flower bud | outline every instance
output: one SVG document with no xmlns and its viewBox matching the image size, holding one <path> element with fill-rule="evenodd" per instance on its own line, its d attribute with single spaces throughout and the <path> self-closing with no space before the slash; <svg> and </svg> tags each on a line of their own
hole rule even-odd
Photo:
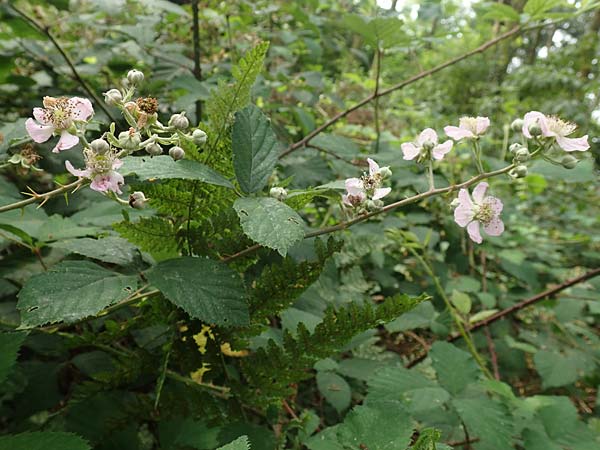
<svg viewBox="0 0 600 450">
<path fill-rule="evenodd" d="M 528 168 L 524 165 L 520 165 L 510 170 L 509 172 L 509 176 L 516 179 L 517 178 L 522 178 L 526 176 L 527 176 Z"/>
<path fill-rule="evenodd" d="M 127 79 L 130 84 L 134 86 L 140 84 L 144 79 L 144 75 L 142 72 L 135 69 L 131 69 L 127 74 Z"/>
<path fill-rule="evenodd" d="M 177 146 L 173 146 L 169 151 L 169 154 L 175 161 L 183 159 L 185 156 L 185 152 L 181 147 Z"/>
<path fill-rule="evenodd" d="M 561 163 L 563 167 L 567 169 L 571 169 L 575 168 L 578 162 L 577 158 L 576 158 L 571 155 L 566 155 L 561 159 Z"/>
<path fill-rule="evenodd" d="M 281 201 L 285 200 L 287 197 L 288 193 L 286 189 L 281 187 L 274 187 L 270 189 L 269 194 L 271 197 Z"/>
<path fill-rule="evenodd" d="M 379 200 L 368 200 L 366 203 L 366 209 L 369 211 L 374 211 L 378 210 L 382 208 L 384 204 L 383 201 Z"/>
<path fill-rule="evenodd" d="M 131 151 L 136 150 L 139 148 L 141 141 L 141 135 L 137 132 L 132 132 L 133 129 L 130 129 L 130 131 L 126 131 L 119 133 L 118 140 L 120 147 L 126 150 L 130 150 Z"/>
<path fill-rule="evenodd" d="M 381 167 L 378 172 L 381 177 L 381 179 L 386 179 L 391 177 L 392 176 L 392 172 L 388 166 L 383 166 L 385 167 Z"/>
<path fill-rule="evenodd" d="M 145 208 L 147 200 L 143 192 L 139 191 L 137 191 L 130 194 L 129 199 L 129 204 L 132 208 L 137 209 L 141 209 Z"/>
<path fill-rule="evenodd" d="M 184 130 L 188 128 L 189 126 L 189 121 L 187 117 L 185 117 L 185 112 L 183 112 L 179 114 L 173 114 L 170 119 L 168 123 L 168 125 L 172 127 L 180 130 Z"/>
<path fill-rule="evenodd" d="M 145 150 L 149 155 L 153 156 L 157 156 L 163 154 L 163 150 L 161 146 L 157 143 L 154 142 L 149 144 L 145 147 Z"/>
<path fill-rule="evenodd" d="M 518 150 L 525 147 L 522 144 L 518 143 L 514 143 L 510 145 L 509 150 L 511 153 L 515 153 Z"/>
<path fill-rule="evenodd" d="M 522 130 L 524 123 L 523 119 L 517 118 L 519 119 L 515 119 L 511 124 L 510 127 L 514 132 L 518 132 L 522 131 Z"/>
<path fill-rule="evenodd" d="M 117 89 L 110 89 L 110 90 L 104 93 L 105 101 L 108 105 L 113 106 L 117 105 L 121 103 L 123 99 L 121 92 Z"/>
<path fill-rule="evenodd" d="M 523 147 L 522 147 L 515 151 L 515 160 L 519 162 L 524 162 L 530 159 L 530 154 L 527 148 Z"/>
<path fill-rule="evenodd" d="M 529 133 L 533 136 L 539 136 L 543 133 L 542 132 L 540 125 L 537 123 L 530 125 L 528 129 L 529 129 Z"/>
<path fill-rule="evenodd" d="M 450 204 L 450 207 L 455 208 L 460 205 L 460 200 L 457 198 L 455 198 L 455 200 L 454 198 Z"/>
<path fill-rule="evenodd" d="M 435 147 L 435 143 L 432 141 L 428 139 L 422 144 L 423 149 L 427 150 L 425 151 L 430 151 Z"/>
<path fill-rule="evenodd" d="M 199 147 L 203 146 L 207 141 L 207 135 L 203 130 L 197 129 L 193 131 L 192 136 L 193 142 Z"/>
<path fill-rule="evenodd" d="M 109 143 L 102 139 L 94 139 L 90 144 L 90 146 L 95 153 L 100 155 L 104 154 L 110 150 L 110 146 Z"/>
</svg>

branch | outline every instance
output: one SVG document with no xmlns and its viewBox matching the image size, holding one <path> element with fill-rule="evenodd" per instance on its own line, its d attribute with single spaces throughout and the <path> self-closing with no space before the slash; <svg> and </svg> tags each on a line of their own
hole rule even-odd
<svg viewBox="0 0 600 450">
<path fill-rule="evenodd" d="M 192 32 L 193 39 L 194 65 L 193 74 L 198 81 L 202 81 L 202 73 L 200 61 L 200 55 L 201 51 L 200 46 L 199 14 L 199 0 L 192 0 L 193 23 Z M 196 109 L 196 122 L 200 124 L 202 111 L 202 100 L 197 100 L 195 105 Z"/>
<path fill-rule="evenodd" d="M 520 25 L 470 51 L 449 60 L 430 69 L 421 72 L 385 90 L 378 90 L 349 108 L 339 113 L 329 120 L 314 130 L 299 141 L 291 145 L 283 152 L 279 156 L 280 159 L 300 148 L 305 146 L 316 136 L 347 115 L 376 99 L 401 89 L 424 78 L 428 77 L 442 70 L 455 64 L 476 54 L 485 52 L 486 50 L 502 41 L 507 39 L 522 31 L 523 27 Z"/>
<path fill-rule="evenodd" d="M 40 24 L 17 7 L 11 4 L 10 7 L 20 16 L 33 27 L 46 36 L 61 55 L 69 67 L 75 80 L 79 83 L 88 95 L 93 98 L 96 103 L 113 123 L 117 121 L 111 114 L 104 104 L 103 100 L 99 98 L 97 94 L 91 89 L 77 71 L 73 62 L 51 33 L 49 27 Z"/>
<path fill-rule="evenodd" d="M 341 222 L 339 224 L 306 233 L 304 237 L 306 239 L 346 229 L 354 225 L 365 221 L 377 215 L 382 214 L 395 209 L 433 196 L 452 192 L 459 189 L 467 187 L 479 181 L 505 173 L 511 170 L 514 166 L 514 163 L 504 168 L 494 171 L 481 174 L 461 183 L 441 188 L 433 189 L 421 193 L 390 204 L 378 210 L 362 215 L 350 220 Z M 261 248 L 261 245 L 256 244 L 232 255 L 222 258 L 222 261 L 228 262 L 249 254 Z"/>
<path fill-rule="evenodd" d="M 15 209 L 21 208 L 33 203 L 40 202 L 44 203 L 54 196 L 70 191 L 72 189 L 74 193 L 79 187 L 80 187 L 87 183 L 85 180 L 80 179 L 74 182 L 60 187 L 51 191 L 47 192 L 43 194 L 31 193 L 26 194 L 31 196 L 30 198 L 7 205 L 0 207 L 0 213 L 8 211 Z"/>
</svg>

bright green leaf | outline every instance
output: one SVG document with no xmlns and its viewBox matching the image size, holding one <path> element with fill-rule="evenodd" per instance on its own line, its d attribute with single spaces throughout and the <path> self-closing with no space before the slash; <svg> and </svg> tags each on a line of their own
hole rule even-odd
<svg viewBox="0 0 600 450">
<path fill-rule="evenodd" d="M 465 315 L 469 313 L 471 309 L 471 301 L 470 296 L 457 290 L 453 290 L 451 297 L 452 304 L 456 307 L 458 311 Z"/>
</svg>

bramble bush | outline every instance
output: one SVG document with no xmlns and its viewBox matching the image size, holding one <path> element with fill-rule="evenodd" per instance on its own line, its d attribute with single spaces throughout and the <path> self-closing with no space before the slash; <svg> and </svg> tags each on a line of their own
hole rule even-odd
<svg viewBox="0 0 600 450">
<path fill-rule="evenodd" d="M 372 1 L 242 2 L 142 0 L 2 1 L 0 5 L 0 114 L 5 124 L 0 128 L 0 328 L 0 450 L 216 449 L 403 450 L 465 449 L 592 450 L 600 447 L 600 374 L 598 188 L 598 66 L 600 3 L 593 1 L 424 2 Z"/>
</svg>

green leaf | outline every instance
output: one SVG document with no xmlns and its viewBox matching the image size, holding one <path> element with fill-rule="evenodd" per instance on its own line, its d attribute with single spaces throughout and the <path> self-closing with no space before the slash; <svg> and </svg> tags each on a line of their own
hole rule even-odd
<svg viewBox="0 0 600 450">
<path fill-rule="evenodd" d="M 90 450 L 89 444 L 80 437 L 74 434 L 62 432 L 28 432 L 20 434 L 4 436 L 0 437 L 0 450 Z"/>
<path fill-rule="evenodd" d="M 85 238 L 61 241 L 51 244 L 52 247 L 60 248 L 94 259 L 113 264 L 122 265 L 127 265 L 132 263 L 138 252 L 135 246 L 131 244 L 126 240 L 118 237 L 108 237 L 101 239 Z"/>
<path fill-rule="evenodd" d="M 304 238 L 304 223 L 300 216 L 291 208 L 278 200 L 268 197 L 258 198 L 240 198 L 235 201 L 234 207 L 239 217 L 243 231 L 249 238 L 261 245 L 278 251 L 284 257 L 292 246 Z"/>
<path fill-rule="evenodd" d="M 507 413 L 506 408 L 501 404 L 495 402 L 484 396 L 479 398 L 467 399 L 454 399 L 453 404 L 462 420 L 465 424 L 471 436 L 477 436 L 480 440 L 476 445 L 477 450 L 513 450 L 513 425 L 512 420 Z"/>
<path fill-rule="evenodd" d="M 53 267 L 48 271 L 34 276 L 27 282 L 19 294 L 19 298 L 17 306 L 21 314 L 21 328 L 29 328 L 62 321 L 69 323 L 96 314 L 106 307 L 127 297 L 137 287 L 137 278 L 107 270 L 89 261 L 65 261 Z"/>
<path fill-rule="evenodd" d="M 469 323 L 475 323 L 482 320 L 486 319 L 492 316 L 500 310 L 496 309 L 491 309 L 489 310 L 483 310 L 473 315 L 469 318 Z"/>
<path fill-rule="evenodd" d="M 441 437 L 441 433 L 439 430 L 432 428 L 426 428 L 419 431 L 419 436 L 417 440 L 410 448 L 410 450 L 441 450 L 441 447 L 435 446 L 439 441 Z"/>
<path fill-rule="evenodd" d="M 458 311 L 465 315 L 469 313 L 472 307 L 470 296 L 457 290 L 453 290 L 451 296 L 451 300 L 452 304 L 456 307 Z"/>
<path fill-rule="evenodd" d="M 515 22 L 520 22 L 520 17 L 519 12 L 509 5 L 500 3 L 494 3 L 489 6 L 487 13 L 484 16 L 485 19 L 498 20 L 507 20 Z"/>
<path fill-rule="evenodd" d="M 523 9 L 526 14 L 529 14 L 533 18 L 541 18 L 548 11 L 554 8 L 565 4 L 565 0 L 528 0 Z"/>
<path fill-rule="evenodd" d="M 183 257 L 177 259 L 165 260 L 146 272 L 147 279 L 164 294 L 167 299 L 184 310 L 192 317 L 208 323 L 230 326 L 239 326 L 246 325 L 249 321 L 248 307 L 245 290 L 240 276 L 223 263 L 205 258 Z"/>
<path fill-rule="evenodd" d="M 430 355 L 432 360 L 432 364 L 437 373 L 437 377 L 440 384 L 449 392 L 455 395 L 460 393 L 470 384 L 474 382 L 478 379 L 479 369 L 470 354 L 449 343 L 441 342 L 437 342 L 432 345 Z"/>
<path fill-rule="evenodd" d="M 535 353 L 534 358 L 534 362 L 536 369 L 542 378 L 542 383 L 544 388 L 557 387 L 564 386 L 573 383 L 585 374 L 587 366 L 586 358 L 583 354 L 573 351 L 567 351 L 563 354 L 555 351 L 545 350 L 540 350 Z"/>
<path fill-rule="evenodd" d="M 319 390 L 326 400 L 340 413 L 346 410 L 351 405 L 351 389 L 346 380 L 334 372 L 328 371 L 319 371 L 317 374 L 316 379 Z"/>
<path fill-rule="evenodd" d="M 216 450 L 250 450 L 251 447 L 247 436 L 241 436 L 234 441 L 224 446 L 220 447 Z"/>
<path fill-rule="evenodd" d="M 253 105 L 249 106 L 236 113 L 232 133 L 233 157 L 233 163 L 237 179 L 243 192 L 252 193 L 259 191 L 264 187 L 272 173 L 276 163 L 279 152 L 279 144 L 268 119 L 259 108 Z"/>
<path fill-rule="evenodd" d="M 338 429 L 337 435 L 340 443 L 346 448 L 356 450 L 367 448 L 371 450 L 392 450 L 405 449 L 409 444 L 413 432 L 413 428 L 410 417 L 403 411 L 399 404 L 391 402 L 384 407 L 376 408 L 365 406 L 356 407 L 346 417 L 343 423 Z"/>
<path fill-rule="evenodd" d="M 119 170 L 123 175 L 136 174 L 138 178 L 142 180 L 167 179 L 179 179 L 194 180 L 223 187 L 234 188 L 230 181 L 209 167 L 196 161 L 185 159 L 178 161 L 173 160 L 170 156 L 164 155 L 151 157 L 149 156 L 137 157 L 131 156 L 123 159 L 123 167 Z"/>
<path fill-rule="evenodd" d="M 27 335 L 26 333 L 20 332 L 7 332 L 3 333 L 0 333 L 0 383 L 2 383 L 11 371 L 16 362 L 19 350 Z"/>
</svg>

